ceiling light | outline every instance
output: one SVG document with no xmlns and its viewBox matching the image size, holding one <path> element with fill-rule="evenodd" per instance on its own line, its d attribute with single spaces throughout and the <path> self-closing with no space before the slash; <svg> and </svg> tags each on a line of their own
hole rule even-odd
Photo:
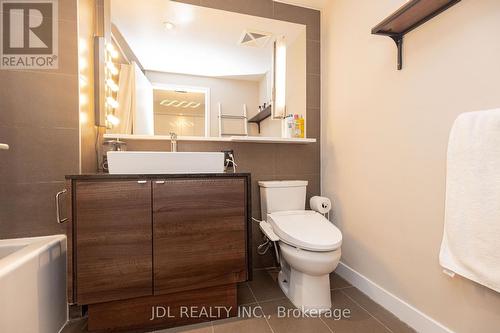
<svg viewBox="0 0 500 333">
<path fill-rule="evenodd" d="M 167 21 L 163 23 L 164 26 L 166 30 L 171 30 L 175 29 L 175 24 L 171 22 Z"/>
</svg>

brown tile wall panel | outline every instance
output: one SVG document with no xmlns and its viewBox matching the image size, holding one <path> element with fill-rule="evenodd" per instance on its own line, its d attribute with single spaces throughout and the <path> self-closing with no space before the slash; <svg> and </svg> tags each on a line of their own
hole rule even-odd
<svg viewBox="0 0 500 333">
<path fill-rule="evenodd" d="M 65 181 L 56 182 L 22 183 L 0 184 L 0 239 L 16 238 L 34 236 L 42 236 L 54 234 L 61 234 L 65 233 L 65 227 L 56 223 L 54 194 L 65 187 Z M 66 212 L 62 212 L 63 216 L 66 216 Z"/>
<path fill-rule="evenodd" d="M 308 108 L 320 108 L 321 104 L 321 84 L 320 75 L 314 74 L 309 74 L 308 72 L 307 77 L 307 99 L 306 103 Z"/>
<path fill-rule="evenodd" d="M 274 19 L 303 24 L 307 26 L 307 39 L 310 40 L 320 41 L 320 11 L 315 10 L 296 6 L 288 4 L 278 2 L 274 2 L 274 10 L 273 17 Z"/>
<path fill-rule="evenodd" d="M 315 74 L 320 75 L 321 71 L 321 46 L 319 41 L 311 40 L 307 40 L 307 65 L 306 70 L 308 74 Z"/>
<path fill-rule="evenodd" d="M 318 140 L 315 144 L 302 145 L 288 144 L 239 143 L 217 142 L 178 142 L 178 151 L 219 151 L 225 149 L 234 149 L 238 170 L 252 173 L 252 215 L 260 219 L 260 194 L 258 184 L 258 180 L 274 180 L 295 179 L 308 180 L 307 203 L 311 196 L 320 194 L 320 129 L 321 123 L 320 112 L 321 97 L 320 92 L 321 86 L 320 75 L 321 71 L 320 42 L 320 12 L 315 10 L 295 6 L 267 0 L 178 0 L 182 2 L 207 7 L 302 24 L 307 25 L 307 135 Z M 269 251 L 265 256 L 257 255 L 256 250 L 262 239 L 258 226 L 254 224 L 253 231 L 253 262 L 254 268 L 268 267 L 276 264 Z M 167 151 L 171 148 L 168 141 L 128 141 L 128 150 L 148 150 Z"/>
<path fill-rule="evenodd" d="M 256 16 L 272 18 L 273 16 L 273 6 L 274 2 L 271 0 L 253 0 L 249 1 L 235 0 L 201 0 L 200 5 L 202 6 L 246 14 Z"/>
<path fill-rule="evenodd" d="M 0 239 L 46 235 L 64 233 L 64 227 L 56 224 L 54 194 L 65 187 L 64 175 L 79 172 L 79 122 L 78 71 L 77 0 L 59 1 L 59 68 L 54 70 L 0 70 L 0 142 L 10 144 L 11 149 L 7 151 L 0 151 Z"/>
<path fill-rule="evenodd" d="M 11 70 L 0 70 L 0 126 L 30 128 L 34 127 L 45 128 L 57 127 L 58 128 L 78 128 L 78 105 L 73 105 L 75 100 L 78 101 L 78 83 L 76 79 L 76 75 L 59 75 L 40 72 L 17 71 Z"/>
<path fill-rule="evenodd" d="M 320 123 L 320 108 L 307 108 L 307 116 L 306 129 L 307 137 L 316 138 L 319 143 L 321 130 Z"/>
</svg>

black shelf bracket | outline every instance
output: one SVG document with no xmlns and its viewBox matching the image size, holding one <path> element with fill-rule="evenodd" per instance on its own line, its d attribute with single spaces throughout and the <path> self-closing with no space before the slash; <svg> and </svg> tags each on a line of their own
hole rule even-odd
<svg viewBox="0 0 500 333">
<path fill-rule="evenodd" d="M 403 66 L 403 41 L 404 35 L 415 29 L 448 9 L 461 1 L 462 0 L 442 0 L 438 1 L 434 0 L 408 0 L 404 5 L 385 19 L 372 29 L 372 34 L 390 37 L 396 43 L 397 49 L 398 70 L 401 70 Z"/>
<path fill-rule="evenodd" d="M 403 64 L 403 35 L 393 35 L 395 36 L 390 36 L 394 41 L 396 43 L 397 49 L 397 68 L 398 70 L 402 70 Z"/>
<path fill-rule="evenodd" d="M 273 106 L 269 105 L 267 107 L 256 114 L 255 116 L 248 120 L 248 123 L 253 123 L 257 124 L 258 128 L 258 132 L 260 135 L 261 131 L 261 122 L 266 119 L 270 117 L 271 117 L 272 107 Z"/>
</svg>

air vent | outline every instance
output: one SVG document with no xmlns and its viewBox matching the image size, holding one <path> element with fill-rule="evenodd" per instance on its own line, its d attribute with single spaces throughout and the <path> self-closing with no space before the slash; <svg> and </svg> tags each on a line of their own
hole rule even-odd
<svg viewBox="0 0 500 333">
<path fill-rule="evenodd" d="M 239 44 L 243 46 L 258 48 L 264 48 L 267 44 L 271 38 L 272 34 L 270 33 L 260 31 L 252 30 L 245 30 L 242 34 L 242 35 L 239 41 Z"/>
</svg>

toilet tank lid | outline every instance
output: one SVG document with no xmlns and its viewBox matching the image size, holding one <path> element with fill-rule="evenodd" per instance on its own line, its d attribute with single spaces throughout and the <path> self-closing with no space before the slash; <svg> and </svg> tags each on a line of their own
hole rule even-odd
<svg viewBox="0 0 500 333">
<path fill-rule="evenodd" d="M 278 188 L 297 187 L 303 187 L 308 185 L 308 181 L 296 180 L 284 180 L 282 181 L 259 181 L 258 183 L 260 187 L 269 188 Z"/>
</svg>

